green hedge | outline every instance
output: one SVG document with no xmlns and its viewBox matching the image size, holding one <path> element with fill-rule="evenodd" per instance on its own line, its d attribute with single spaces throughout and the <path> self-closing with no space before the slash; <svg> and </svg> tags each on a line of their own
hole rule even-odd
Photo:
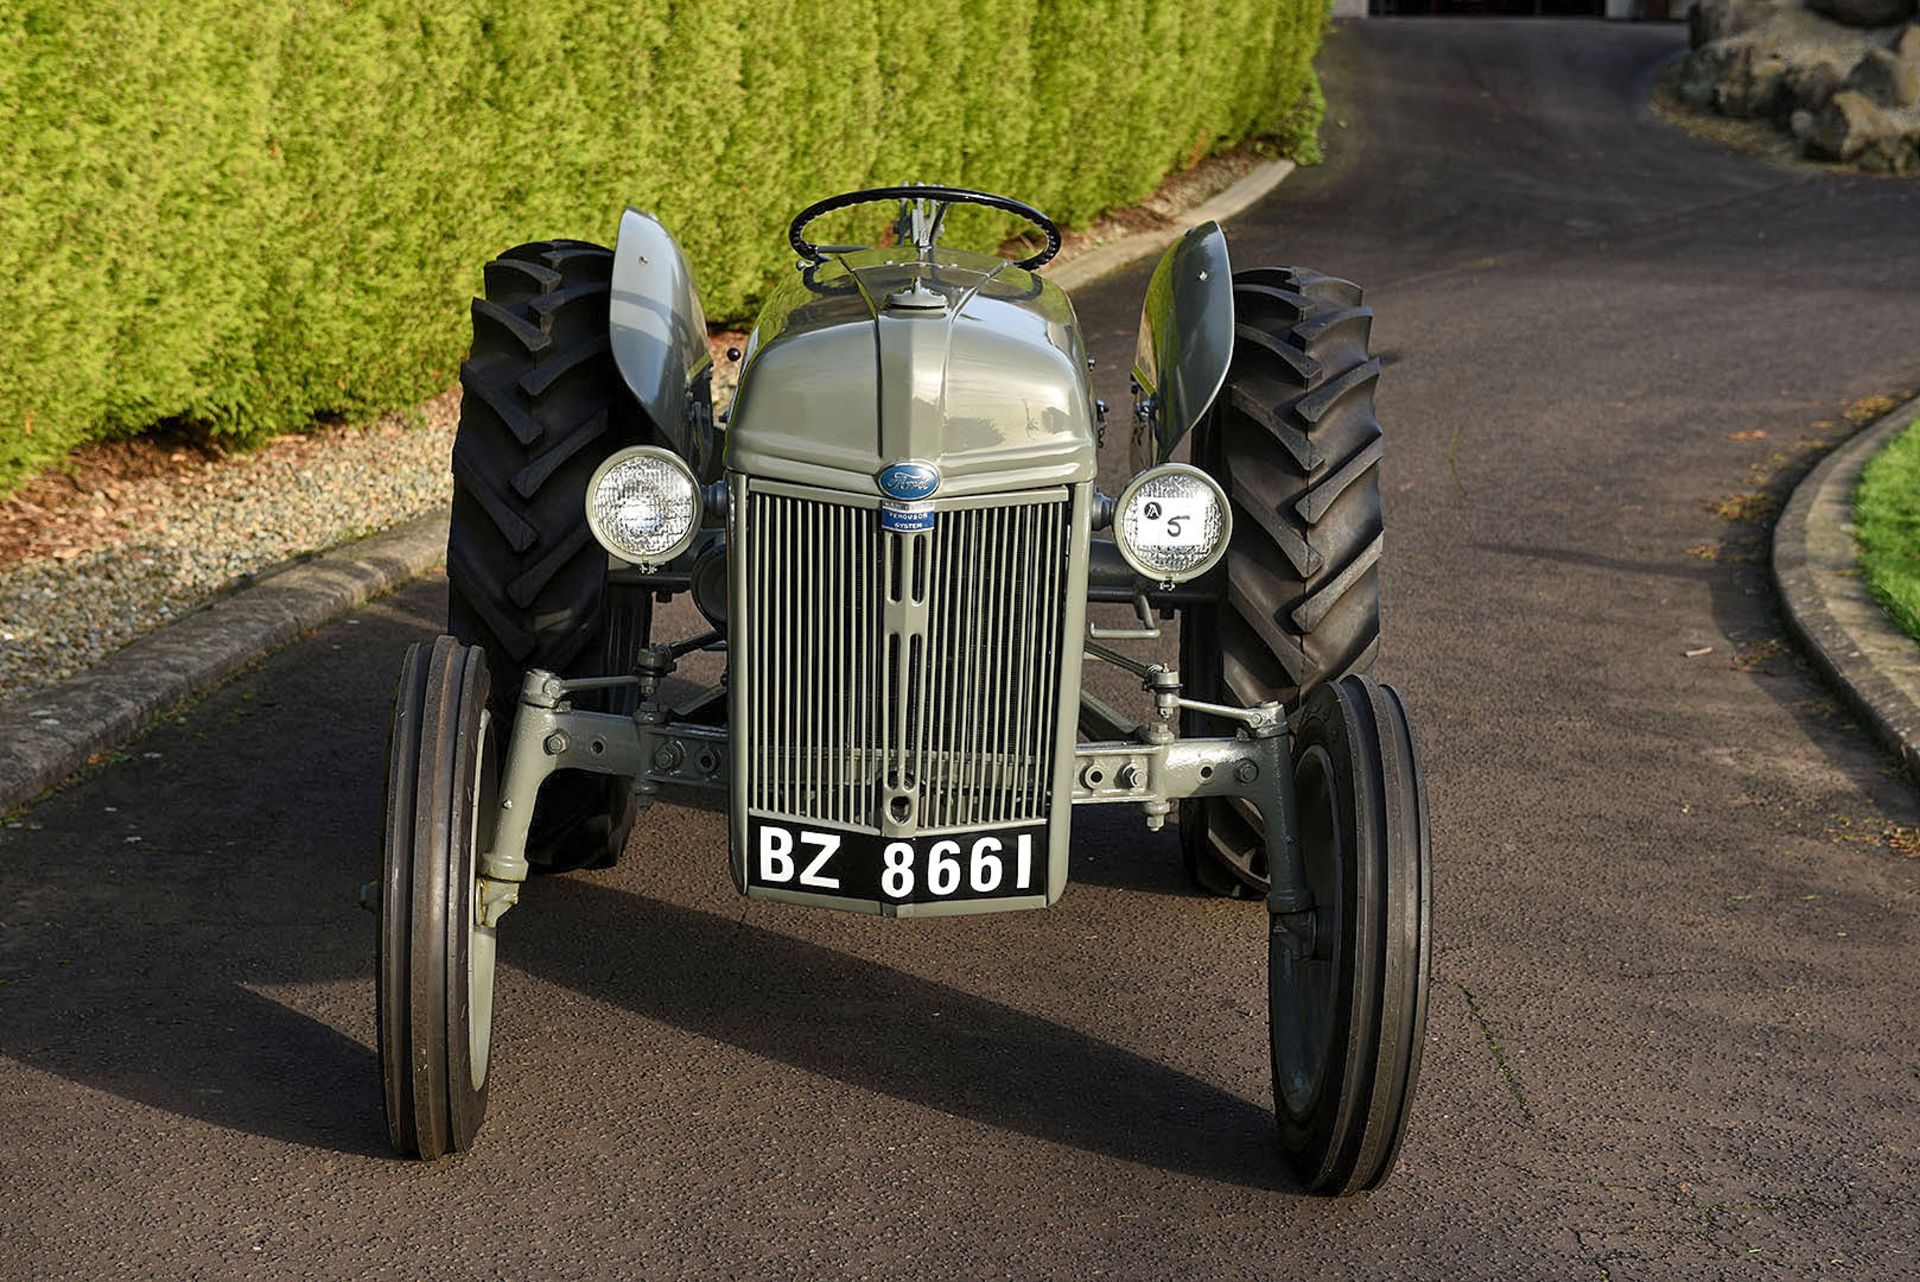
<svg viewBox="0 0 1920 1282">
<path fill-rule="evenodd" d="M 552 235 L 607 240 L 625 202 L 656 210 L 686 247 L 714 318 L 745 317 L 789 258 L 780 233 L 791 211 L 822 194 L 882 181 L 953 181 L 1018 195 L 1071 223 L 1143 196 L 1191 154 L 1267 134 L 1300 155 L 1312 152 L 1320 102 L 1310 63 L 1325 25 L 1325 0 L 757 0 L 144 0 L 32 0 L 0 9 L 0 296 L 9 325 L 0 352 L 0 494 L 77 443 L 174 421 L 250 438 L 321 415 L 358 415 L 410 402 L 450 383 L 466 339 L 466 305 L 485 259 L 509 244 Z"/>
</svg>

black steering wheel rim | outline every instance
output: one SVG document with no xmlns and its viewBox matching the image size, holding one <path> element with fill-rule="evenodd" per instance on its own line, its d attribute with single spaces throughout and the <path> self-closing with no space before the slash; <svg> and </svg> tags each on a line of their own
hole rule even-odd
<svg viewBox="0 0 1920 1282">
<path fill-rule="evenodd" d="M 826 198 L 807 207 L 794 217 L 788 228 L 789 243 L 801 259 L 812 264 L 825 261 L 822 249 L 805 239 L 804 233 L 811 223 L 827 213 L 860 204 L 892 200 L 928 199 L 947 204 L 973 204 L 1012 214 L 1039 228 L 1047 237 L 1047 245 L 1042 251 L 1013 263 L 1020 268 L 1031 272 L 1052 259 L 1061 248 L 1061 234 L 1057 225 L 1041 211 L 1019 200 L 969 189 L 938 185 L 901 185 L 863 189 Z"/>
</svg>

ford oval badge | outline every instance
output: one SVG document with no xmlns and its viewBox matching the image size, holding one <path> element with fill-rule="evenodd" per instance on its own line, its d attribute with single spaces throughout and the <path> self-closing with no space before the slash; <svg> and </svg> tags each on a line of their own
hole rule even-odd
<svg viewBox="0 0 1920 1282">
<path fill-rule="evenodd" d="M 931 464 L 919 461 L 904 461 L 890 464 L 878 473 L 877 481 L 880 491 L 889 498 L 903 502 L 913 502 L 929 498 L 937 491 L 940 481 L 940 472 Z"/>
</svg>

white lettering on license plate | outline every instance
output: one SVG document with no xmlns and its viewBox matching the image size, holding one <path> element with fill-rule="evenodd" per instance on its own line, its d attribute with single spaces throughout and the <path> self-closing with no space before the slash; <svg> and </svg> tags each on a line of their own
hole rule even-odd
<svg viewBox="0 0 1920 1282">
<path fill-rule="evenodd" d="M 760 881 L 773 884 L 795 882 L 796 863 L 793 834 L 782 828 L 766 825 L 760 829 Z M 813 849 L 814 855 L 798 873 L 797 884 L 810 889 L 839 890 L 841 885 L 837 877 L 826 876 L 824 870 L 840 848 L 841 838 L 836 834 L 802 830 L 799 835 L 801 847 Z"/>
<path fill-rule="evenodd" d="M 790 827 L 755 819 L 749 880 L 755 885 L 821 892 L 904 903 L 949 899 L 1037 894 L 1033 831 L 1003 831 L 972 836 L 950 835 L 909 840 Z"/>
</svg>

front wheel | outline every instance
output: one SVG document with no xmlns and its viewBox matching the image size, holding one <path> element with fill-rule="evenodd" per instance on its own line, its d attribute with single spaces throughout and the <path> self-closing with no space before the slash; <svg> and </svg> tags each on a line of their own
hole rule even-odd
<svg viewBox="0 0 1920 1282">
<path fill-rule="evenodd" d="M 376 986 L 379 1052 L 390 1141 L 401 1155 L 432 1159 L 470 1146 L 485 1116 L 494 976 L 495 932 L 477 921 L 477 861 L 492 821 L 498 770 L 487 703 L 489 680 L 484 652 L 442 635 L 430 646 L 415 643 L 406 653 L 390 728 Z"/>
<path fill-rule="evenodd" d="M 1425 1030 L 1430 963 L 1431 860 L 1425 797 L 1410 721 L 1397 691 L 1357 675 L 1319 687 L 1305 700 L 1294 745 L 1294 772 L 1302 858 L 1315 905 L 1310 939 L 1294 934 L 1273 918 L 1269 960 L 1270 1041 L 1276 1117 L 1281 1150 L 1295 1174 L 1312 1193 L 1341 1196 L 1379 1187 L 1393 1169 L 1415 1091 Z"/>
</svg>

